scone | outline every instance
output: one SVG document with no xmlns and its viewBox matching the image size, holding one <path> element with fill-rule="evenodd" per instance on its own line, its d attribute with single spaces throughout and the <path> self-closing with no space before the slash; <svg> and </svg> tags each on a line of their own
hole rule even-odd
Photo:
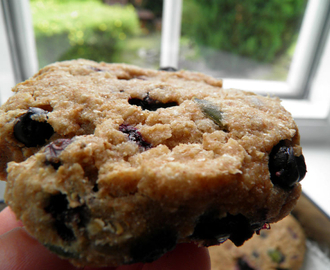
<svg viewBox="0 0 330 270">
<path fill-rule="evenodd" d="M 237 247 L 228 241 L 220 246 L 213 246 L 209 248 L 212 270 L 265 270 L 276 269 L 299 270 L 303 264 L 306 247 L 306 238 L 303 230 L 300 224 L 290 215 L 277 223 L 271 226 L 271 230 L 262 230 L 259 235 L 254 236 L 241 247 Z"/>
<path fill-rule="evenodd" d="M 296 125 L 290 114 L 281 106 L 278 98 L 265 97 L 233 89 L 226 90 L 222 88 L 222 81 L 199 73 L 185 71 L 151 70 L 139 68 L 131 65 L 98 63 L 86 60 L 75 60 L 52 64 L 42 69 L 35 76 L 13 88 L 16 93 L 0 109 L 0 146 L 2 150 L 0 164 L 2 181 L 7 179 L 6 201 L 31 234 L 52 251 L 69 260 L 75 265 L 114 266 L 139 262 L 151 262 L 175 247 L 176 243 L 195 242 L 202 246 L 216 245 L 228 239 L 238 246 L 267 224 L 275 222 L 287 216 L 293 208 L 301 192 L 300 180 L 305 176 L 306 168 L 299 141 L 299 133 Z"/>
</svg>

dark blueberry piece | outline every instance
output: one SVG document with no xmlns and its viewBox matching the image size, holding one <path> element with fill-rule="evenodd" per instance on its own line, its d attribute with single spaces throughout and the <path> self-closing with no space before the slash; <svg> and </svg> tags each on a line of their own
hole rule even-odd
<svg viewBox="0 0 330 270">
<path fill-rule="evenodd" d="M 147 93 L 146 97 L 142 98 L 144 99 L 134 98 L 129 98 L 128 102 L 130 103 L 128 104 L 139 106 L 144 110 L 155 111 L 160 108 L 166 108 L 176 106 L 179 104 L 176 102 L 171 102 L 163 103 L 149 97 L 149 93 Z"/>
<path fill-rule="evenodd" d="M 45 244 L 44 246 L 50 250 L 52 252 L 64 257 L 71 258 L 79 258 L 79 254 L 71 252 L 65 250 L 61 247 L 60 246 L 56 246 L 49 244 Z"/>
<path fill-rule="evenodd" d="M 263 238 L 267 238 L 268 236 L 268 234 L 263 231 L 259 233 L 260 237 Z"/>
<path fill-rule="evenodd" d="M 166 229 L 162 229 L 143 236 L 136 240 L 135 244 L 131 247 L 131 256 L 134 262 L 141 262 L 148 263 L 156 260 L 162 256 L 162 255 L 171 250 L 176 246 L 177 240 L 177 233 L 172 229 L 168 228 Z"/>
<path fill-rule="evenodd" d="M 93 192 L 98 192 L 99 190 L 98 184 L 96 183 L 95 183 L 92 189 Z"/>
<path fill-rule="evenodd" d="M 54 219 L 54 227 L 61 238 L 65 241 L 75 241 L 76 237 L 73 230 L 74 225 L 78 226 L 79 228 L 84 227 L 87 223 L 89 219 L 89 212 L 86 206 L 81 206 L 74 208 L 69 208 L 69 203 L 65 194 L 60 193 L 52 196 L 50 198 L 48 205 L 44 210 L 51 215 Z"/>
<path fill-rule="evenodd" d="M 201 216 L 196 226 L 195 225 L 194 234 L 190 237 L 194 239 L 207 240 L 212 240 L 216 241 L 213 243 L 218 243 L 218 239 L 228 238 L 230 237 L 231 229 L 226 221 L 228 220 L 228 217 L 227 217 L 220 219 L 216 217 L 216 213 L 211 212 L 213 213 L 205 213 L 207 214 Z"/>
<path fill-rule="evenodd" d="M 83 168 L 84 170 L 84 175 L 87 179 L 88 178 L 89 183 L 92 185 L 92 191 L 96 192 L 99 190 L 97 182 L 98 178 L 98 172 L 99 172 L 97 167 L 93 164 L 84 164 Z"/>
<path fill-rule="evenodd" d="M 254 270 L 256 269 L 252 267 L 248 264 L 249 263 L 242 258 L 239 258 L 237 262 L 237 268 L 240 270 Z"/>
<path fill-rule="evenodd" d="M 160 67 L 159 70 L 164 71 L 166 71 L 175 72 L 179 70 L 173 67 Z"/>
<path fill-rule="evenodd" d="M 297 239 L 298 238 L 298 234 L 290 227 L 288 227 L 288 231 L 291 236 L 293 239 Z"/>
<path fill-rule="evenodd" d="M 51 165 L 55 170 L 59 170 L 57 169 L 63 164 L 59 161 L 55 162 L 50 162 L 46 160 L 45 164 L 47 165 Z"/>
<path fill-rule="evenodd" d="M 53 166 L 56 171 L 62 164 L 59 158 L 59 156 L 61 153 L 72 141 L 71 139 L 59 139 L 55 141 L 46 146 L 44 151 L 46 155 L 46 159 L 45 164 Z"/>
<path fill-rule="evenodd" d="M 14 127 L 14 135 L 16 139 L 24 144 L 28 147 L 33 147 L 44 144 L 46 140 L 47 140 L 53 135 L 54 131 L 51 125 L 46 122 L 41 122 L 33 120 L 33 116 L 46 115 L 48 111 L 45 111 L 39 108 L 32 108 L 34 107 L 28 109 L 27 113 L 19 117 Z"/>
<path fill-rule="evenodd" d="M 294 155 L 293 148 L 285 145 L 285 141 L 282 141 L 274 147 L 269 156 L 269 169 L 272 183 L 279 186 L 283 188 L 289 188 L 293 186 L 296 182 L 301 181 L 304 177 L 306 173 L 306 167 L 303 155 L 297 157 Z"/>
<path fill-rule="evenodd" d="M 300 156 L 296 157 L 295 156 L 297 166 L 298 168 L 300 179 L 297 181 L 301 181 L 305 176 L 307 171 L 305 160 L 303 155 Z"/>
<path fill-rule="evenodd" d="M 124 133 L 129 135 L 128 136 L 129 140 L 134 142 L 139 145 L 139 147 L 143 150 L 147 150 L 151 148 L 152 146 L 152 145 L 144 140 L 141 134 L 135 127 L 128 125 L 123 124 L 119 126 L 119 130 Z"/>
<path fill-rule="evenodd" d="M 197 224 L 191 237 L 193 239 L 201 240 L 205 240 L 207 245 L 214 245 L 222 242 L 229 238 L 236 246 L 242 245 L 246 240 L 252 237 L 254 231 L 251 227 L 249 222 L 247 218 L 240 214 L 234 215 L 227 214 L 227 216 L 223 218 L 218 218 L 215 212 L 210 212 L 200 217 L 200 218 Z"/>
<path fill-rule="evenodd" d="M 229 238 L 236 246 L 242 246 L 244 242 L 252 237 L 254 233 L 254 229 L 251 229 L 250 225 L 247 219 L 242 215 L 236 215 L 234 220 L 233 221 L 232 226 L 233 226 L 231 234 Z"/>
<path fill-rule="evenodd" d="M 258 258 L 260 255 L 257 251 L 253 251 L 252 254 L 253 257 Z"/>
<path fill-rule="evenodd" d="M 54 195 L 50 197 L 49 205 L 45 208 L 46 213 L 50 213 L 55 220 L 54 222 L 54 226 L 57 232 L 62 239 L 66 241 L 71 241 L 75 240 L 75 236 L 71 226 L 70 226 L 66 224 L 68 219 L 69 219 L 67 215 L 69 210 L 68 205 L 69 204 L 67 200 L 66 196 L 67 195 L 59 193 L 61 194 Z"/>
<path fill-rule="evenodd" d="M 102 69 L 92 66 L 88 67 L 94 71 L 98 72 L 103 71 Z"/>
<path fill-rule="evenodd" d="M 73 230 L 70 226 L 66 224 L 63 218 L 61 218 L 58 220 L 56 219 L 54 223 L 54 226 L 59 236 L 65 241 L 71 242 L 72 241 L 76 240 L 76 237 Z"/>
</svg>

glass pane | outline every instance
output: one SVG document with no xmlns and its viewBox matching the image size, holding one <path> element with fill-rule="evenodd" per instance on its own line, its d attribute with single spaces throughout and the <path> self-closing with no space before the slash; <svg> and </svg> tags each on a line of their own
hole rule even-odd
<svg viewBox="0 0 330 270">
<path fill-rule="evenodd" d="M 180 68 L 201 71 L 216 77 L 225 78 L 232 78 L 285 81 L 287 76 L 305 9 L 307 0 L 284 1 L 278 0 L 271 0 L 267 1 L 261 0 L 246 1 L 242 0 L 215 0 L 211 1 L 183 0 L 182 37 L 180 49 Z"/>
<path fill-rule="evenodd" d="M 40 68 L 56 61 L 83 58 L 99 61 L 112 62 L 120 62 L 138 65 L 142 67 L 158 68 L 159 64 L 160 44 L 160 30 L 162 10 L 162 1 L 124 0 L 49 0 L 45 1 L 41 0 L 31 0 L 30 2 L 32 13 L 34 30 L 36 39 L 38 59 Z"/>
</svg>

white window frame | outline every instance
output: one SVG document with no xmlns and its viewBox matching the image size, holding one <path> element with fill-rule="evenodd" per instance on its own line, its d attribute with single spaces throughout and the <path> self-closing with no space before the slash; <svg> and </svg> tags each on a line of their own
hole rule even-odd
<svg viewBox="0 0 330 270">
<path fill-rule="evenodd" d="M 0 98 L 1 104 L 6 101 L 7 98 L 12 95 L 11 88 L 16 84 L 27 79 L 37 72 L 38 66 L 37 54 L 31 14 L 29 0 L 0 0 L 0 19 L 1 49 L 4 49 L 1 52 L 1 72 L 0 76 L 1 80 L 0 93 Z"/>
<path fill-rule="evenodd" d="M 306 10 L 291 67 L 286 82 L 233 79 L 224 79 L 224 88 L 238 88 L 264 94 L 278 95 L 282 98 L 284 107 L 292 113 L 300 129 L 302 140 L 309 141 L 323 141 L 330 142 L 330 74 L 330 22 L 329 18 L 330 0 L 309 0 Z M 34 74 L 38 69 L 35 41 L 29 4 L 29 0 L 0 0 L 0 31 L 1 39 L 5 40 L 4 51 L 1 52 L 1 67 L 5 66 L 6 72 L 3 72 L 4 68 L 0 68 L 1 92 L 0 99 L 2 103 L 11 95 L 10 88 L 15 84 L 26 79 Z M 164 0 L 163 19 L 160 66 L 167 66 L 178 67 L 182 6 L 182 0 Z M 4 32 L 8 33 L 3 39 Z"/>
<path fill-rule="evenodd" d="M 4 102 L 11 94 L 9 90 L 15 84 L 15 80 L 14 75 L 10 52 L 9 42 L 8 42 L 6 29 L 5 24 L 4 12 L 3 11 L 2 5 L 0 5 L 0 41 L 1 39 L 0 46 L 0 51 L 1 55 L 0 56 L 1 60 L 0 67 L 0 104 Z"/>
<path fill-rule="evenodd" d="M 286 81 L 270 81 L 239 79 L 233 79 L 223 78 L 223 82 L 224 88 L 235 88 L 254 92 L 259 94 L 280 96 L 284 107 L 291 112 L 299 127 L 301 136 L 303 142 L 330 142 L 330 33 L 330 22 L 329 18 L 330 4 L 330 0 L 309 0 L 306 8 L 294 55 Z M 170 66 L 178 68 L 180 31 L 181 25 L 181 20 L 182 0 L 164 0 L 164 4 L 163 8 L 161 60 L 160 65 L 163 67 Z"/>
</svg>

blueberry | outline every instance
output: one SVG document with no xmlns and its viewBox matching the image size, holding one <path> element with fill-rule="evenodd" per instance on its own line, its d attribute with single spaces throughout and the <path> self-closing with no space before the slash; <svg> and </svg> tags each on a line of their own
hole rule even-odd
<svg viewBox="0 0 330 270">
<path fill-rule="evenodd" d="M 28 109 L 27 113 L 19 117 L 14 127 L 14 135 L 17 140 L 21 142 L 28 147 L 35 147 L 39 145 L 43 145 L 45 142 L 47 140 L 53 135 L 54 131 L 51 125 L 46 122 L 41 122 L 31 119 L 35 116 L 46 114 L 48 112 L 38 108 L 32 108 L 34 107 Z"/>
<path fill-rule="evenodd" d="M 248 220 L 242 215 L 238 214 L 240 215 L 232 216 L 235 217 L 230 224 L 231 224 L 232 228 L 231 234 L 229 238 L 236 246 L 240 246 L 244 244 L 244 242 L 252 237 L 254 233 L 254 231 L 251 227 Z"/>
<path fill-rule="evenodd" d="M 160 67 L 159 70 L 164 71 L 175 72 L 179 70 L 173 67 Z"/>
<path fill-rule="evenodd" d="M 296 182 L 301 181 L 304 177 L 306 173 L 306 168 L 305 161 L 303 155 L 296 157 L 292 147 L 286 145 L 285 141 L 280 141 L 272 150 L 269 156 L 269 168 L 271 180 L 273 184 L 285 189 L 293 187 Z"/>
<path fill-rule="evenodd" d="M 301 156 L 295 157 L 298 170 L 299 174 L 300 177 L 298 181 L 300 181 L 305 177 L 307 170 L 305 160 L 303 155 L 299 155 Z"/>
<path fill-rule="evenodd" d="M 96 164 L 83 164 L 84 174 L 84 175 L 88 180 L 92 187 L 92 191 L 94 192 L 98 192 L 99 191 L 99 187 L 97 182 L 98 178 L 98 174 L 99 170 L 98 169 L 95 165 Z"/>
<path fill-rule="evenodd" d="M 152 146 L 152 145 L 144 140 L 141 134 L 135 127 L 129 125 L 122 124 L 119 128 L 120 131 L 128 135 L 129 140 L 134 142 L 139 145 L 139 147 L 143 150 L 147 150 L 151 148 Z"/>
<path fill-rule="evenodd" d="M 50 250 L 50 251 L 59 255 L 60 256 L 68 258 L 74 258 L 78 259 L 79 258 L 79 254 L 68 251 L 63 248 L 59 246 L 55 246 L 50 244 L 44 244 L 44 246 Z"/>
<path fill-rule="evenodd" d="M 89 66 L 90 69 L 96 72 L 98 72 L 105 71 L 101 69 L 93 66 Z"/>
<path fill-rule="evenodd" d="M 255 250 L 252 252 L 252 256 L 255 258 L 259 258 L 260 256 L 260 254 L 256 251 Z"/>
<path fill-rule="evenodd" d="M 217 218 L 217 212 L 208 212 L 200 217 L 198 222 L 195 227 L 194 231 L 191 237 L 193 239 L 200 240 L 204 240 L 207 246 L 211 245 L 215 245 L 225 241 L 226 239 L 230 239 L 236 246 L 240 246 L 247 240 L 252 237 L 254 231 L 251 226 L 247 218 L 240 214 L 236 215 L 227 214 L 227 216 L 223 218 Z"/>
<path fill-rule="evenodd" d="M 137 239 L 135 243 L 132 247 L 130 252 L 133 262 L 141 262 L 148 263 L 158 259 L 164 254 L 169 251 L 173 249 L 176 245 L 178 239 L 177 234 L 174 229 L 168 228 L 163 228 L 156 231 L 152 232 Z"/>
<path fill-rule="evenodd" d="M 254 270 L 256 269 L 252 267 L 248 264 L 247 260 L 246 262 L 243 258 L 238 258 L 237 265 L 238 270 Z"/>
<path fill-rule="evenodd" d="M 46 159 L 45 164 L 53 166 L 53 167 L 56 171 L 62 164 L 59 158 L 59 156 L 61 153 L 72 141 L 71 139 L 59 139 L 55 141 L 46 146 L 44 151 L 46 155 Z"/>
<path fill-rule="evenodd" d="M 58 234 L 63 240 L 68 242 L 73 241 L 76 239 L 73 228 L 75 225 L 79 228 L 84 227 L 87 223 L 89 219 L 89 211 L 85 205 L 74 208 L 69 208 L 69 203 L 65 194 L 60 193 L 51 196 L 49 200 L 48 205 L 43 209 L 48 213 L 54 218 L 54 227 Z"/>
<path fill-rule="evenodd" d="M 93 192 L 98 192 L 99 190 L 98 184 L 96 183 L 95 183 L 92 189 Z"/>
<path fill-rule="evenodd" d="M 147 93 L 147 94 L 143 99 L 135 98 L 130 98 L 128 101 L 129 104 L 139 106 L 144 110 L 155 111 L 160 108 L 166 108 L 176 106 L 179 104 L 176 102 L 171 102 L 163 103 L 154 99 L 150 98 L 149 93 Z"/>
</svg>

